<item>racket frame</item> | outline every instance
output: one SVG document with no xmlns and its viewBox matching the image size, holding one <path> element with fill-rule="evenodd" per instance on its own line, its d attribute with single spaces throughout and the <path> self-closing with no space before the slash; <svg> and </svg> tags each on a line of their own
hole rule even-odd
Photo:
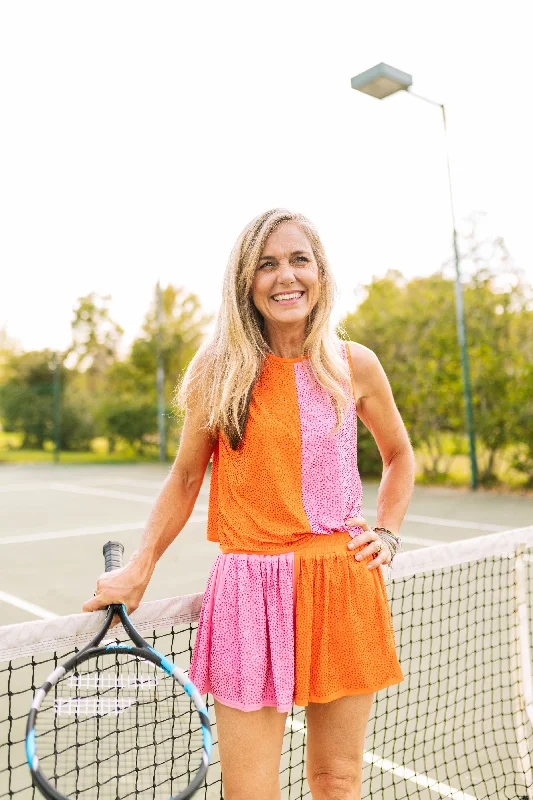
<svg viewBox="0 0 533 800">
<path fill-rule="evenodd" d="M 36 719 L 43 700 L 53 688 L 64 676 L 89 659 L 114 652 L 133 655 L 150 662 L 161 669 L 180 684 L 189 697 L 200 718 L 203 744 L 201 764 L 187 788 L 173 796 L 169 800 L 186 800 L 192 797 L 205 779 L 211 758 L 212 738 L 209 716 L 203 699 L 196 687 L 184 671 L 149 645 L 136 630 L 127 613 L 125 606 L 116 604 L 108 607 L 106 617 L 102 626 L 93 639 L 78 652 L 52 671 L 40 688 L 36 690 L 27 720 L 26 731 L 26 756 L 34 784 L 48 800 L 72 800 L 50 784 L 40 767 L 37 751 L 35 727 Z M 110 628 L 115 613 L 119 619 L 134 645 L 112 643 L 99 646 Z M 123 545 L 118 542 L 107 542 L 103 550 L 106 561 L 106 572 L 122 567 Z"/>
</svg>

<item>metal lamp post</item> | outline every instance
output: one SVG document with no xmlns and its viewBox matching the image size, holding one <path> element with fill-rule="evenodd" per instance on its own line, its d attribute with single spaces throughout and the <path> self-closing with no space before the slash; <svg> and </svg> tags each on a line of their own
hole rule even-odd
<svg viewBox="0 0 533 800">
<path fill-rule="evenodd" d="M 54 448 L 54 463 L 59 463 L 61 442 L 61 383 L 60 378 L 61 358 L 59 352 L 55 351 L 53 355 L 52 370 L 53 368 L 52 386 L 53 426 Z"/>
<path fill-rule="evenodd" d="M 460 277 L 460 261 L 454 212 L 449 155 L 446 145 L 448 181 L 453 229 L 453 246 L 455 262 L 455 291 L 457 330 L 461 356 L 467 432 L 468 438 L 471 469 L 471 488 L 476 490 L 478 481 L 475 442 L 467 349 L 466 344 L 465 323 L 462 287 Z M 402 90 L 418 98 L 437 106 L 441 109 L 446 141 L 446 118 L 444 105 L 417 94 L 411 90 L 412 76 L 384 63 L 380 63 L 351 79 L 352 88 L 374 97 L 381 99 Z"/>
</svg>

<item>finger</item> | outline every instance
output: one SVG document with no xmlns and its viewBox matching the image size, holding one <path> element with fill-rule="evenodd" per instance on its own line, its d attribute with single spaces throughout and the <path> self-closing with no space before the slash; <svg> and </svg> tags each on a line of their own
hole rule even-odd
<svg viewBox="0 0 533 800">
<path fill-rule="evenodd" d="M 376 554 L 378 552 L 379 536 L 374 531 L 370 531 L 367 533 L 363 534 L 360 541 L 350 543 L 349 545 L 358 545 L 364 542 L 369 542 L 368 546 L 363 549 L 358 551 L 357 555 L 355 555 L 356 560 L 361 560 L 367 556 Z M 383 552 L 385 547 L 384 544 L 379 552 Z"/>
<path fill-rule="evenodd" d="M 392 559 L 390 550 L 387 546 L 383 544 L 381 550 L 373 553 L 374 557 L 372 560 L 367 566 L 370 569 L 375 568 L 381 564 L 390 564 Z"/>
<path fill-rule="evenodd" d="M 375 536 L 373 530 L 365 530 L 359 534 L 350 541 L 349 541 L 347 545 L 349 549 L 353 549 L 357 547 L 360 547 L 367 543 L 375 541 Z"/>
<path fill-rule="evenodd" d="M 97 595 L 85 603 L 82 607 L 82 612 L 90 612 L 94 611 L 99 610 L 106 607 L 107 603 L 103 602 L 100 595 Z"/>
<path fill-rule="evenodd" d="M 368 524 L 365 518 L 361 516 L 353 517 L 346 519 L 344 524 L 361 527 L 365 530 L 368 530 L 369 528 Z"/>
<path fill-rule="evenodd" d="M 377 567 L 381 564 L 387 564 L 391 562 L 384 553 L 384 551 L 380 551 L 382 552 L 376 554 L 375 557 L 367 566 L 368 569 L 373 569 Z"/>
</svg>

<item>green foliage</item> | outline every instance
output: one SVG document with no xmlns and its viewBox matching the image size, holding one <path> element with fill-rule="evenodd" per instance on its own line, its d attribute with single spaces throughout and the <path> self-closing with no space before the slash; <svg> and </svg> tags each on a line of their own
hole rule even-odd
<svg viewBox="0 0 533 800">
<path fill-rule="evenodd" d="M 23 434 L 21 448 L 42 448 L 45 440 L 52 435 L 53 422 L 52 411 L 53 352 L 47 350 L 42 351 L 32 351 L 18 355 L 12 355 L 5 364 L 3 382 L 0 388 L 0 406 L 5 430 L 9 432 L 19 432 Z"/>
<path fill-rule="evenodd" d="M 512 374 L 513 384 L 513 413 L 509 422 L 510 438 L 513 442 L 519 442 L 520 446 L 513 454 L 511 464 L 514 469 L 526 478 L 526 484 L 527 488 L 533 488 L 533 311 L 528 310 L 515 317 L 511 329 L 511 335 L 515 345 L 512 361 L 508 365 L 508 372 Z"/>
<path fill-rule="evenodd" d="M 53 385 L 55 366 L 54 355 L 50 350 L 29 352 L 21 355 L 14 355 L 5 364 L 6 377 L 0 388 L 0 405 L 5 431 L 22 434 L 21 449 L 42 449 L 46 441 L 54 437 L 53 398 Z M 59 385 L 62 396 L 59 401 L 60 405 L 60 447 L 63 451 L 89 449 L 91 441 L 95 434 L 94 422 L 84 403 L 84 397 L 75 387 L 76 374 L 66 368 L 63 364 L 59 364 Z"/>
<path fill-rule="evenodd" d="M 64 451 L 90 451 L 92 441 L 97 434 L 97 425 L 90 406 L 87 402 L 87 394 L 79 390 L 74 380 L 69 380 L 64 391 L 61 407 L 60 442 L 60 448 Z"/>
<path fill-rule="evenodd" d="M 111 319 L 108 305 L 110 298 L 91 293 L 78 299 L 72 322 L 72 344 L 59 356 L 60 422 L 60 447 L 62 451 L 89 451 L 95 437 L 106 436 L 110 453 L 116 452 L 121 442 L 127 442 L 138 456 L 158 452 L 156 372 L 160 352 L 165 375 L 164 394 L 169 401 L 180 375 L 201 343 L 210 317 L 203 314 L 198 297 L 171 285 L 162 291 L 162 308 L 159 316 L 156 291 L 142 326 L 142 335 L 135 340 L 126 358 L 119 360 L 118 347 L 123 329 Z M 53 399 L 54 353 L 48 350 L 21 354 L 3 331 L 0 340 L 0 409 L 4 430 L 21 433 L 21 448 L 43 450 L 54 436 Z M 167 425 L 175 422 L 170 405 L 165 411 L 168 439 L 175 444 L 178 430 Z"/>
<path fill-rule="evenodd" d="M 356 311 L 343 319 L 343 325 L 350 339 L 365 345 L 377 354 L 389 379 L 396 403 L 408 430 L 414 448 L 426 447 L 427 459 L 423 463 L 423 469 L 436 474 L 443 454 L 441 438 L 445 431 L 455 430 L 461 418 L 460 371 L 456 342 L 452 285 L 439 275 L 416 279 L 407 283 L 397 271 L 389 271 L 384 278 L 376 279 L 365 287 L 367 295 Z M 365 464 L 363 452 L 361 459 L 361 470 L 376 473 L 377 462 L 374 454 L 373 466 Z"/>
<path fill-rule="evenodd" d="M 144 455 L 147 448 L 154 446 L 154 435 L 157 431 L 157 405 L 136 397 L 125 402 L 118 400 L 108 402 L 104 410 L 107 431 L 114 437 L 120 437 L 127 441 L 138 455 Z"/>
<path fill-rule="evenodd" d="M 105 457 L 118 459 L 157 456 L 159 435 L 156 378 L 159 363 L 164 371 L 165 419 L 169 441 L 177 447 L 180 425 L 172 412 L 171 398 L 183 372 L 201 344 L 211 317 L 203 313 L 198 297 L 170 284 L 162 290 L 160 308 L 155 290 L 139 333 L 125 357 L 118 354 L 122 328 L 110 317 L 109 298 L 92 293 L 79 298 L 72 318 L 72 344 L 59 357 L 58 373 L 61 405 L 60 447 L 69 458 L 84 450 L 87 458 L 103 459 L 104 453 L 89 452 L 96 442 L 107 444 Z M 421 482 L 466 482 L 469 474 L 462 369 L 456 319 L 455 274 L 448 264 L 437 273 L 408 280 L 395 269 L 361 287 L 364 297 L 338 327 L 352 340 L 369 347 L 378 355 L 390 382 L 396 402 L 416 453 Z M 511 265 L 503 240 L 481 240 L 473 217 L 471 231 L 460 239 L 463 296 L 480 482 L 488 486 L 502 479 L 503 468 L 517 485 L 533 486 L 533 290 Z M 0 329 L 0 414 L 4 437 L 11 437 L 3 449 L 19 447 L 20 459 L 39 452 L 46 459 L 54 441 L 54 353 L 49 350 L 25 352 Z M 358 422 L 358 462 L 361 475 L 381 477 L 383 464 L 372 434 Z"/>
<path fill-rule="evenodd" d="M 170 398 L 180 375 L 202 342 L 206 325 L 211 319 L 202 313 L 199 298 L 171 285 L 161 292 L 161 311 L 159 317 L 157 302 L 157 290 L 142 326 L 142 335 L 133 342 L 128 359 L 114 362 L 106 372 L 106 394 L 102 395 L 96 413 L 102 432 L 108 436 L 111 451 L 119 437 L 125 438 L 141 455 L 147 446 L 157 438 L 157 406 L 156 377 L 159 353 L 164 372 L 164 396 L 166 401 Z M 169 439 L 174 438 L 175 432 L 169 428 L 169 423 L 175 422 L 169 408 L 164 414 Z M 119 419 L 122 409 L 126 415 L 122 424 Z"/>
<path fill-rule="evenodd" d="M 423 478 L 439 481 L 446 476 L 454 457 L 465 448 L 465 412 L 462 369 L 456 319 L 455 282 L 441 271 L 427 277 L 406 281 L 400 273 L 392 270 L 365 286 L 366 298 L 340 323 L 350 338 L 370 348 L 378 355 L 388 377 L 397 405 L 418 455 Z M 499 480 L 496 469 L 497 455 L 512 445 L 523 444 L 513 457 L 513 467 L 527 475 L 533 485 L 533 392 L 533 314 L 528 308 L 528 293 L 515 272 L 507 268 L 506 275 L 514 278 L 506 287 L 497 284 L 502 272 L 476 257 L 477 247 L 468 251 L 475 267 L 463 285 L 463 292 L 474 423 L 477 443 L 480 484 L 491 485 Z M 361 449 L 361 472 L 378 471 L 375 459 L 367 462 L 367 452 Z M 368 446 L 370 458 L 376 455 Z"/>
<path fill-rule="evenodd" d="M 161 321 L 158 320 L 157 293 L 142 325 L 142 335 L 133 342 L 129 361 L 133 369 L 140 375 L 151 376 L 153 386 L 153 377 L 156 373 L 159 351 L 161 354 L 165 377 L 165 397 L 169 397 L 184 370 L 203 341 L 206 327 L 213 317 L 203 314 L 199 299 L 196 295 L 187 294 L 185 290 L 169 285 L 161 293 Z"/>
<path fill-rule="evenodd" d="M 72 335 L 72 343 L 63 356 L 75 370 L 86 373 L 89 377 L 105 374 L 107 368 L 113 364 L 117 358 L 118 348 L 123 329 L 111 319 L 108 306 L 110 296 L 101 297 L 93 292 L 86 296 L 78 298 L 78 305 L 74 310 L 74 318 L 71 323 Z"/>
<path fill-rule="evenodd" d="M 382 475 L 383 464 L 379 450 L 373 437 L 366 427 L 358 419 L 357 426 L 357 455 L 359 472 L 362 477 L 378 477 Z"/>
</svg>

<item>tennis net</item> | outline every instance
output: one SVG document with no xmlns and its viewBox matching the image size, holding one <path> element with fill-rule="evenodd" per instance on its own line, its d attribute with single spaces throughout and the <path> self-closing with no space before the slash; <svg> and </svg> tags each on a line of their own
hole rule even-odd
<svg viewBox="0 0 533 800">
<path fill-rule="evenodd" d="M 533 799 L 533 690 L 531 648 L 531 611 L 533 526 L 397 554 L 387 590 L 394 622 L 398 654 L 405 677 L 404 682 L 377 692 L 368 724 L 363 759 L 362 798 L 437 800 L 442 797 L 457 800 Z M 24 750 L 25 723 L 33 692 L 55 666 L 86 643 L 102 622 L 103 612 L 17 624 L 0 628 L 0 797 L 22 800 L 39 796 L 32 787 Z M 142 604 L 132 617 L 137 628 L 150 644 L 185 669 L 189 667 L 202 598 L 202 593 Z M 311 797 L 305 777 L 306 710 L 295 706 L 288 716 L 280 768 L 283 800 Z M 198 798 L 223 797 L 212 697 L 206 697 L 214 734 L 213 762 Z M 128 638 L 119 626 L 111 634 L 120 641 Z"/>
</svg>

